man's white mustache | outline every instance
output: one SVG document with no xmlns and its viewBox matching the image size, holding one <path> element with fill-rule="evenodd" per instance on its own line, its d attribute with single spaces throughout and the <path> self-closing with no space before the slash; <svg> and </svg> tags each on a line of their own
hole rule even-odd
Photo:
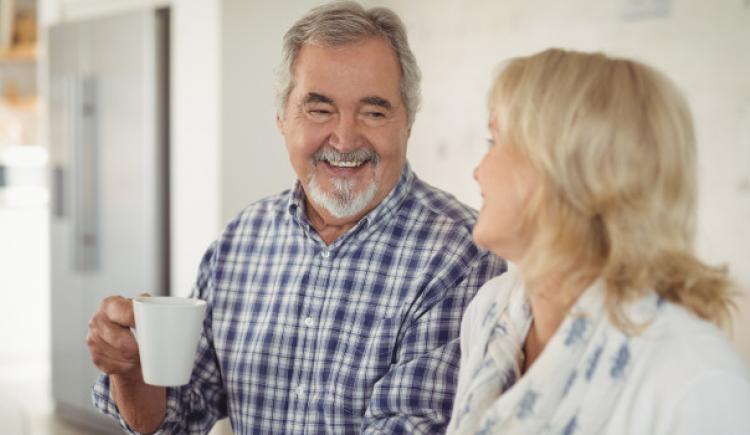
<svg viewBox="0 0 750 435">
<path fill-rule="evenodd" d="M 342 153 L 331 148 L 325 148 L 318 151 L 312 156 L 315 163 L 322 161 L 333 162 L 359 162 L 372 161 L 376 166 L 379 161 L 379 155 L 374 151 L 370 149 L 360 149 L 349 152 Z"/>
</svg>

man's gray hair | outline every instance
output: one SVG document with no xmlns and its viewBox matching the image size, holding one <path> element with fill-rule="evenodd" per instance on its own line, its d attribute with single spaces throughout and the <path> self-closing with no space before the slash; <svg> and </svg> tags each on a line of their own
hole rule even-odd
<svg viewBox="0 0 750 435">
<path fill-rule="evenodd" d="M 381 37 L 388 41 L 398 59 L 401 71 L 400 86 L 401 97 L 407 110 L 408 124 L 411 127 L 420 104 L 420 82 L 421 74 L 415 58 L 409 46 L 404 25 L 397 15 L 388 8 L 378 7 L 367 10 L 354 1 L 337 1 L 315 8 L 295 23 L 285 34 L 281 63 L 276 70 L 276 91 L 277 113 L 282 117 L 290 94 L 294 86 L 293 66 L 303 44 L 315 44 L 327 47 L 335 47 L 357 42 L 370 37 Z"/>
</svg>

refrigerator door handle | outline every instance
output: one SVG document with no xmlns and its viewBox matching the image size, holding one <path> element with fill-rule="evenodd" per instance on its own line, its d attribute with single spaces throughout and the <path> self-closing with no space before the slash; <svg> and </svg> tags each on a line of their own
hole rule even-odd
<svg viewBox="0 0 750 435">
<path fill-rule="evenodd" d="M 64 218 L 66 213 L 65 201 L 66 185 L 66 172 L 62 165 L 57 165 L 53 167 L 52 177 L 53 175 L 52 192 L 52 213 L 55 218 Z"/>
<path fill-rule="evenodd" d="M 71 105 L 70 100 L 72 93 L 71 78 L 67 77 L 52 78 L 50 84 L 49 143 L 52 173 L 51 188 L 52 216 L 59 220 L 66 218 L 70 211 L 68 192 L 68 188 L 70 172 L 68 166 L 69 145 L 72 139 L 70 116 Z"/>
<path fill-rule="evenodd" d="M 82 272 L 95 272 L 99 266 L 99 256 L 98 175 L 98 145 L 96 91 L 96 79 L 89 76 L 75 78 L 73 86 L 74 100 L 73 119 L 73 132 L 72 149 L 75 178 L 74 209 L 74 245 L 75 270 Z"/>
</svg>

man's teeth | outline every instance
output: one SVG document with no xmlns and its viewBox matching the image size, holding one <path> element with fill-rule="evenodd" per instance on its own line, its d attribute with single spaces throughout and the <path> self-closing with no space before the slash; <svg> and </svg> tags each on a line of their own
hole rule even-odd
<svg viewBox="0 0 750 435">
<path fill-rule="evenodd" d="M 328 161 L 328 162 L 331 166 L 345 168 L 352 168 L 357 167 L 363 164 L 365 162 L 363 161 Z"/>
</svg>

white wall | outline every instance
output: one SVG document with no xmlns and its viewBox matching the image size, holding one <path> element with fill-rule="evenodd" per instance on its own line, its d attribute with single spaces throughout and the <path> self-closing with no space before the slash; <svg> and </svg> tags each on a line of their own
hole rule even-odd
<svg viewBox="0 0 750 435">
<path fill-rule="evenodd" d="M 174 0 L 172 6 L 171 131 L 171 287 L 174 294 L 185 295 L 190 291 L 197 275 L 197 267 L 206 248 L 218 235 L 223 223 L 220 217 L 221 205 L 221 135 L 220 78 L 221 4 L 217 1 L 193 0 Z"/>
<path fill-rule="evenodd" d="M 318 2 L 307 0 L 277 2 L 264 2 L 241 0 L 223 0 L 222 5 L 221 32 L 222 44 L 221 72 L 222 84 L 221 100 L 222 119 L 221 123 L 222 145 L 221 174 L 222 223 L 231 220 L 238 211 L 251 202 L 290 187 L 296 178 L 291 168 L 281 134 L 276 130 L 275 119 L 273 73 L 280 59 L 283 35 L 296 19 Z"/>
</svg>

